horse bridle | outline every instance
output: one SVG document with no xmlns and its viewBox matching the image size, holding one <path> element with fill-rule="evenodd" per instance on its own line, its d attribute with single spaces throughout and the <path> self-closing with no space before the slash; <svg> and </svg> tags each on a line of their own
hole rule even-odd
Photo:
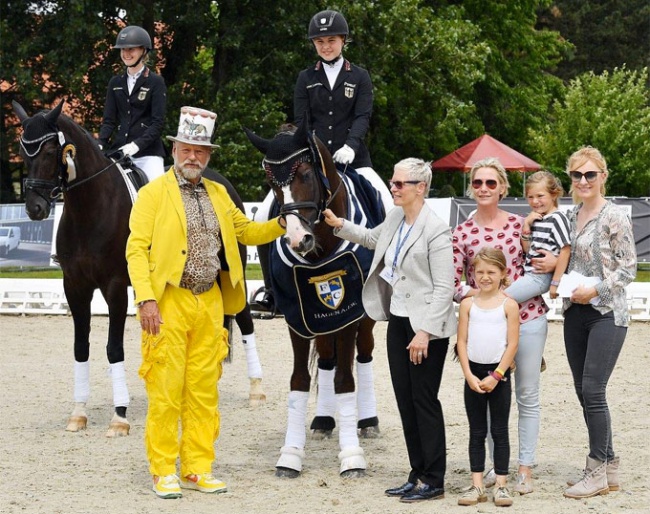
<svg viewBox="0 0 650 514">
<path fill-rule="evenodd" d="M 281 205 L 279 215 L 284 219 L 288 215 L 296 216 L 303 224 L 313 229 L 313 225 L 320 223 L 323 219 L 323 211 L 328 208 L 338 193 L 343 183 L 342 179 L 332 194 L 327 176 L 325 175 L 321 160 L 321 166 L 315 165 L 314 151 L 308 146 L 293 153 L 284 159 L 275 161 L 264 158 L 262 162 L 268 180 L 275 185 L 280 188 L 287 186 L 293 181 L 297 170 L 302 163 L 310 163 L 319 176 L 320 183 L 327 193 L 327 197 L 323 197 L 319 204 L 313 201 L 293 202 Z M 287 175 L 284 179 L 279 179 L 273 173 L 271 166 L 273 165 L 277 166 L 285 164 L 292 159 L 295 159 Z M 308 219 L 299 212 L 300 209 L 315 210 L 316 214 L 314 223 Z M 345 174 L 347 167 L 347 163 L 342 173 Z"/>
<path fill-rule="evenodd" d="M 35 158 L 41 151 L 44 143 L 57 137 L 58 143 L 57 164 L 58 168 L 57 179 L 53 180 L 26 178 L 24 182 L 25 191 L 32 191 L 49 203 L 53 205 L 62 194 L 83 184 L 99 175 L 127 157 L 125 156 L 111 162 L 107 167 L 88 177 L 70 184 L 71 182 L 76 180 L 76 168 L 74 160 L 76 156 L 76 146 L 72 143 L 67 143 L 63 132 L 55 128 L 55 131 L 50 132 L 34 140 L 30 141 L 21 136 L 20 143 L 23 150 L 29 158 Z M 35 151 L 30 153 L 27 147 L 29 145 L 38 145 Z M 41 192 L 50 189 L 47 196 Z"/>
</svg>

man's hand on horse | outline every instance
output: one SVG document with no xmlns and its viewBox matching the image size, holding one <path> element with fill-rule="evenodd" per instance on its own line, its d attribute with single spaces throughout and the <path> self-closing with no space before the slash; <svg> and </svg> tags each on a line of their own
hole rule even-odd
<svg viewBox="0 0 650 514">
<path fill-rule="evenodd" d="M 334 228 L 342 228 L 345 220 L 336 216 L 330 209 L 324 209 L 323 212 L 324 219 L 327 224 L 328 225 Z"/>
<path fill-rule="evenodd" d="M 343 164 L 351 164 L 354 160 L 355 156 L 355 152 L 352 148 L 347 145 L 345 145 L 336 151 L 332 157 L 335 162 Z"/>
<path fill-rule="evenodd" d="M 139 152 L 139 148 L 135 143 L 131 142 L 121 147 L 120 150 L 123 154 L 125 156 L 132 156 Z"/>
<path fill-rule="evenodd" d="M 150 300 L 142 303 L 139 307 L 140 321 L 142 330 L 143 330 L 153 335 L 157 335 L 160 331 L 160 326 L 163 322 L 160 313 L 157 302 L 154 300 Z"/>
</svg>

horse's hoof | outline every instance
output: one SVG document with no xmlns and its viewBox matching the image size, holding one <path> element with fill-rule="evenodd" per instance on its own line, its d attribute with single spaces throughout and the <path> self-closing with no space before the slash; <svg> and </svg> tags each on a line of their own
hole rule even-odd
<svg viewBox="0 0 650 514">
<path fill-rule="evenodd" d="M 127 419 L 119 416 L 115 413 L 112 418 L 107 432 L 105 437 L 109 438 L 120 437 L 129 435 L 130 425 Z"/>
<path fill-rule="evenodd" d="M 316 441 L 328 439 L 332 437 L 333 432 L 332 430 L 320 429 L 314 429 L 313 431 L 312 429 L 311 439 Z"/>
<path fill-rule="evenodd" d="M 276 467 L 275 476 L 279 478 L 288 478 L 293 479 L 299 477 L 300 473 L 299 471 L 292 469 L 288 468 Z"/>
<path fill-rule="evenodd" d="M 380 430 L 378 426 L 368 426 L 370 427 L 359 428 L 358 433 L 359 437 L 365 439 L 376 439 L 381 437 Z"/>
<path fill-rule="evenodd" d="M 354 479 L 361 478 L 366 476 L 366 473 L 364 469 L 351 469 L 340 473 L 340 477 L 347 479 Z"/>
<path fill-rule="evenodd" d="M 250 407 L 258 407 L 266 402 L 266 395 L 263 390 L 261 385 L 262 379 L 260 378 L 251 378 L 250 381 L 249 399 L 249 403 Z"/>
<path fill-rule="evenodd" d="M 66 428 L 66 431 L 72 432 L 76 432 L 87 429 L 87 416 L 71 416 L 68 421 Z"/>
<path fill-rule="evenodd" d="M 340 452 L 338 456 L 340 461 L 340 476 L 348 478 L 355 478 L 364 475 L 367 464 L 364 455 L 364 450 L 360 447 L 348 447 Z"/>
</svg>

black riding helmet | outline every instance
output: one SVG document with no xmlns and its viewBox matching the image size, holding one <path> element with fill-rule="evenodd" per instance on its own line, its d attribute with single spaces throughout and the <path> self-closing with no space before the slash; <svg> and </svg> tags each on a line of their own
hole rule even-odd
<svg viewBox="0 0 650 514">
<path fill-rule="evenodd" d="M 152 50 L 152 46 L 151 39 L 147 31 L 141 27 L 133 25 L 135 26 L 128 26 L 121 30 L 118 34 L 114 48 L 118 49 L 125 48 L 129 48 L 144 47 L 147 52 Z"/>
<path fill-rule="evenodd" d="M 345 36 L 346 42 L 348 37 L 349 31 L 348 23 L 343 15 L 337 11 L 331 10 L 324 10 L 313 16 L 310 22 L 308 32 L 308 37 L 310 40 L 320 36 L 331 35 L 340 35 Z"/>
</svg>

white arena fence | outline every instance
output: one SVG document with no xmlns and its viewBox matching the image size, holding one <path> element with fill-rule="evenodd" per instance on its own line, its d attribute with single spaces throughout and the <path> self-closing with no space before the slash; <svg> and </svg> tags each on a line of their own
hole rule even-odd
<svg viewBox="0 0 650 514">
<path fill-rule="evenodd" d="M 0 314 L 26 315 L 43 314 L 70 314 L 63 287 L 63 279 L 0 279 Z M 634 282 L 627 287 L 627 298 L 632 320 L 650 321 L 650 283 Z M 108 307 L 100 292 L 96 289 L 91 305 L 91 314 L 96 315 L 108 315 Z M 561 299 L 552 300 L 545 294 L 545 299 L 550 308 L 548 319 L 553 321 L 562 320 L 561 310 L 562 306 Z M 247 284 L 249 299 L 263 284 L 262 280 L 249 280 Z M 128 315 L 135 315 L 135 308 L 131 303 L 128 311 Z M 129 287 L 129 297 L 133 299 L 133 291 Z"/>
</svg>

